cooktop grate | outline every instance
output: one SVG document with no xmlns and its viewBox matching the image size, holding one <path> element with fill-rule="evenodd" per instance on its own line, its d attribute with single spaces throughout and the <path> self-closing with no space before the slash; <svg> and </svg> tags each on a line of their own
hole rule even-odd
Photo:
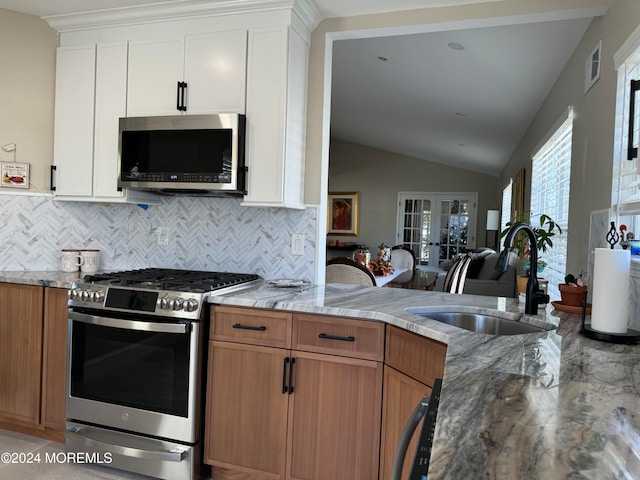
<svg viewBox="0 0 640 480">
<path fill-rule="evenodd" d="M 185 270 L 154 268 L 91 274 L 84 277 L 83 281 L 114 286 L 136 286 L 142 288 L 165 290 L 194 292 L 199 291 L 204 293 L 238 285 L 261 279 L 258 275 L 250 274 L 223 272 L 214 272 L 191 270 Z"/>
</svg>

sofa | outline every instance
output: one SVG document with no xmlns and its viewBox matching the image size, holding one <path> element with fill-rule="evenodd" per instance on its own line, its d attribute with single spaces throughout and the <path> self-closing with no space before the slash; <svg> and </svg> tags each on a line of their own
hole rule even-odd
<svg viewBox="0 0 640 480">
<path fill-rule="evenodd" d="M 472 257 L 464 284 L 463 293 L 470 294 L 513 298 L 517 297 L 517 272 L 522 270 L 523 260 L 519 259 L 514 253 L 510 254 L 509 266 L 506 272 L 495 268 L 499 255 L 500 254 L 490 249 L 484 249 L 470 253 Z M 439 275 L 438 282 L 434 290 L 439 291 L 443 291 L 444 281 L 444 275 Z M 452 264 L 454 260 L 447 260 L 440 263 L 439 268 L 447 270 Z"/>
</svg>

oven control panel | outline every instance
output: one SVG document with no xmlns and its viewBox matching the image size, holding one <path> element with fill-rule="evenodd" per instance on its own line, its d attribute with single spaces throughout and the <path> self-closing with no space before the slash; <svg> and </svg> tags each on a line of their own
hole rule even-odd
<svg viewBox="0 0 640 480">
<path fill-rule="evenodd" d="M 203 304 L 203 295 L 199 294 L 169 291 L 107 287 L 93 284 L 87 285 L 81 284 L 69 290 L 69 305 L 105 310 L 134 313 L 150 314 L 163 316 L 195 319 L 199 318 L 200 310 Z"/>
</svg>

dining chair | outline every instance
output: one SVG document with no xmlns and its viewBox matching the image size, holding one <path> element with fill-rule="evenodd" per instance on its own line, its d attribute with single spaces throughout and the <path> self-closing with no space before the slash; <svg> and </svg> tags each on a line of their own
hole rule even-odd
<svg viewBox="0 0 640 480">
<path fill-rule="evenodd" d="M 406 286 L 407 288 L 414 279 L 416 261 L 414 251 L 403 245 L 397 245 L 393 247 L 392 246 L 390 264 L 395 269 L 405 269 L 407 270 L 394 279 L 391 286 L 401 287 Z"/>
<path fill-rule="evenodd" d="M 326 283 L 338 283 L 371 286 L 376 286 L 376 281 L 372 272 L 362 264 L 346 257 L 338 257 L 332 259 L 327 262 L 325 280 Z"/>
</svg>

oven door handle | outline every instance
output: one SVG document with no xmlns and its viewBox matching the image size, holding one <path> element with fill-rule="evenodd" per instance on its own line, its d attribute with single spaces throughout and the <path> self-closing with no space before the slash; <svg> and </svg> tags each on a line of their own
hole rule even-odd
<svg viewBox="0 0 640 480">
<path fill-rule="evenodd" d="M 69 431 L 65 431 L 65 437 L 80 443 L 88 447 L 92 447 L 99 450 L 113 454 L 141 459 L 176 462 L 180 462 L 186 458 L 188 451 L 178 447 L 168 451 L 154 450 L 149 450 L 103 442 L 99 440 L 82 435 L 83 428 L 77 432 Z"/>
<path fill-rule="evenodd" d="M 119 319 L 115 318 L 97 316 L 71 311 L 68 314 L 70 320 L 102 326 L 132 330 L 163 333 L 175 333 L 184 334 L 189 333 L 189 323 L 171 323 L 151 322 Z"/>
</svg>

